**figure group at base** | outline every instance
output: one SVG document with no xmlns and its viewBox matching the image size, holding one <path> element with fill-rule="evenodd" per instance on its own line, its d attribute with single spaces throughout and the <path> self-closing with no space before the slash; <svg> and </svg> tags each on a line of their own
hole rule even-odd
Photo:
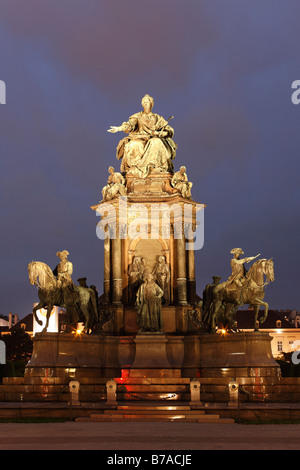
<svg viewBox="0 0 300 470">
<path fill-rule="evenodd" d="M 139 333 L 144 332 L 161 332 L 163 327 L 162 324 L 162 305 L 169 305 L 170 299 L 170 268 L 164 255 L 158 257 L 153 269 L 149 271 L 146 257 L 134 256 L 132 263 L 129 267 L 128 271 L 129 279 L 129 302 L 135 305 L 137 313 L 137 323 L 140 328 Z"/>
<path fill-rule="evenodd" d="M 39 303 L 33 308 L 33 314 L 38 324 L 42 324 L 36 312 L 41 309 L 47 309 L 47 317 L 44 331 L 47 331 L 50 315 L 54 306 L 58 306 L 66 310 L 68 327 L 66 333 L 76 329 L 76 325 L 80 322 L 84 322 L 84 333 L 92 333 L 101 322 L 100 315 L 99 301 L 96 286 L 86 286 L 86 278 L 78 279 L 79 285 L 75 285 L 72 279 L 73 265 L 68 259 L 69 252 L 65 250 L 56 253 L 60 261 L 53 271 L 46 263 L 32 261 L 28 266 L 28 271 L 30 283 L 38 287 Z M 129 269 L 130 287 L 132 297 L 137 313 L 137 321 L 140 327 L 140 332 L 162 332 L 162 303 L 168 305 L 169 301 L 170 277 L 169 267 L 164 256 L 159 256 L 152 274 L 146 270 L 146 260 L 139 257 L 135 257 Z"/>
<path fill-rule="evenodd" d="M 274 264 L 272 259 L 258 259 L 247 272 L 244 264 L 253 261 L 259 256 L 240 258 L 243 252 L 239 247 L 231 250 L 233 257 L 231 261 L 232 272 L 227 281 L 220 283 L 220 276 L 213 276 L 213 283 L 208 284 L 203 291 L 203 299 L 195 311 L 190 309 L 191 320 L 195 321 L 196 310 L 199 310 L 197 322 L 205 332 L 214 333 L 220 323 L 229 330 L 236 330 L 235 318 L 238 307 L 246 304 L 254 308 L 254 330 L 258 330 L 258 320 L 261 324 L 266 320 L 268 313 L 268 303 L 263 300 L 265 295 L 265 288 L 269 283 L 274 281 Z M 34 307 L 33 313 L 38 324 L 42 324 L 35 312 L 43 308 L 47 309 L 47 321 L 44 329 L 46 332 L 51 312 L 55 305 L 66 309 L 68 318 L 67 322 L 69 326 L 75 328 L 78 322 L 83 322 L 87 333 L 92 332 L 99 321 L 99 310 L 97 290 L 95 286 L 87 287 L 84 278 L 78 279 L 81 285 L 75 285 L 72 279 L 73 265 L 67 258 L 69 254 L 67 249 L 57 253 L 60 262 L 53 271 L 46 263 L 32 261 L 28 266 L 30 284 L 38 286 L 38 294 L 40 302 Z M 162 317 L 162 305 L 169 305 L 170 297 L 170 269 L 164 256 L 159 256 L 152 273 L 146 270 L 147 259 L 135 256 L 129 269 L 130 289 L 131 299 L 137 309 L 137 322 L 140 328 L 139 332 L 162 332 L 163 328 Z M 261 306 L 265 309 L 262 317 L 258 319 L 259 310 Z"/>
</svg>

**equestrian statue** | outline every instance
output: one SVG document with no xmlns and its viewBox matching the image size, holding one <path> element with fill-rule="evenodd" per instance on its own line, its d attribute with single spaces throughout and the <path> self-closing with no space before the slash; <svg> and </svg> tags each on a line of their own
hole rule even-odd
<svg viewBox="0 0 300 470">
<path fill-rule="evenodd" d="M 241 258 L 239 257 L 245 252 L 240 248 L 235 248 L 230 252 L 234 255 L 231 261 L 232 273 L 228 280 L 222 283 L 219 283 L 220 278 L 215 277 L 218 281 L 206 286 L 203 298 L 203 315 L 208 331 L 212 333 L 215 332 L 219 322 L 226 323 L 228 329 L 234 329 L 235 317 L 238 307 L 248 305 L 254 308 L 254 331 L 258 331 L 258 317 L 260 307 L 264 306 L 264 314 L 259 320 L 261 324 L 267 319 L 269 304 L 263 300 L 265 295 L 265 288 L 269 283 L 274 281 L 274 263 L 272 259 L 260 259 L 253 263 L 248 272 L 244 265 L 252 261 L 260 256 Z"/>
<path fill-rule="evenodd" d="M 36 311 L 43 308 L 47 310 L 46 321 L 43 332 L 47 332 L 51 312 L 54 306 L 58 306 L 66 309 L 68 327 L 76 329 L 76 325 L 79 321 L 84 323 L 84 332 L 88 334 L 92 331 L 98 320 L 98 314 L 97 297 L 94 289 L 75 285 L 72 280 L 73 264 L 66 258 L 69 254 L 67 250 L 56 253 L 61 261 L 53 271 L 48 265 L 42 262 L 31 261 L 28 266 L 29 282 L 38 287 L 38 294 L 40 302 L 33 308 L 33 314 L 38 324 L 42 324 L 41 320 L 37 317 Z"/>
</svg>

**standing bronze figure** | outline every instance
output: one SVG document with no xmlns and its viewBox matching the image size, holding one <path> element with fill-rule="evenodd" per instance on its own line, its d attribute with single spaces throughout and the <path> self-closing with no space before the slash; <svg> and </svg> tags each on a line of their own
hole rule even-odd
<svg viewBox="0 0 300 470">
<path fill-rule="evenodd" d="M 148 274 L 145 279 L 145 281 L 140 287 L 137 293 L 136 302 L 136 306 L 138 310 L 138 324 L 140 328 L 139 333 L 150 332 L 162 332 L 162 322 L 161 299 L 163 295 L 163 290 L 154 282 L 154 278 L 152 274 Z"/>
</svg>

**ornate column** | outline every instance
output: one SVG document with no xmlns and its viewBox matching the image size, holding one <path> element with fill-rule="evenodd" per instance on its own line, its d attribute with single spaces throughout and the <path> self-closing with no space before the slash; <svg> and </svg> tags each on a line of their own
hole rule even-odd
<svg viewBox="0 0 300 470">
<path fill-rule="evenodd" d="M 187 275 L 187 287 L 188 301 L 193 303 L 196 299 L 196 289 L 195 268 L 195 259 L 194 244 L 194 240 L 188 240 L 189 248 L 190 249 L 186 250 L 187 256 L 187 264 L 188 268 Z"/>
<path fill-rule="evenodd" d="M 121 298 L 122 300 L 122 269 L 121 246 L 121 239 L 117 236 L 118 237 L 111 240 L 112 260 L 112 303 L 115 305 L 122 305 Z"/>
<path fill-rule="evenodd" d="M 177 300 L 178 304 L 183 305 L 187 303 L 187 286 L 186 263 L 186 255 L 185 238 L 182 234 L 182 238 L 176 239 L 176 248 L 177 270 Z"/>
<path fill-rule="evenodd" d="M 106 237 L 104 241 L 104 293 L 105 303 L 109 304 L 110 303 L 111 295 L 110 276 L 111 272 L 111 241 L 109 237 L 109 236 Z"/>
</svg>

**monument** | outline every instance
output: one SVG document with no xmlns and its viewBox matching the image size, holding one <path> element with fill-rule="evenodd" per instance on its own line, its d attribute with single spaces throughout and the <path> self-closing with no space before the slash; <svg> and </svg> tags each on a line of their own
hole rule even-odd
<svg viewBox="0 0 300 470">
<path fill-rule="evenodd" d="M 257 259 L 247 272 L 244 266 L 259 256 L 240 258 L 243 252 L 240 248 L 232 249 L 231 274 L 227 281 L 220 283 L 220 277 L 215 276 L 212 283 L 207 285 L 201 298 L 196 294 L 195 252 L 201 245 L 205 204 L 194 201 L 186 167 L 181 165 L 177 172 L 174 165 L 178 145 L 173 140 L 174 130 L 169 123 L 173 116 L 167 119 L 153 112 L 154 100 L 148 94 L 141 99 L 142 110 L 132 115 L 119 126 L 111 126 L 108 133 L 122 132 L 126 134 L 117 144 L 116 157 L 120 162 L 120 172 L 110 165 L 108 179 L 101 192 L 102 200 L 91 207 L 101 219 L 97 224 L 97 234 L 104 244 L 104 273 L 103 292 L 99 297 L 96 288 L 86 286 L 86 278 L 79 278 L 80 286 L 72 281 L 73 267 L 66 249 L 56 254 L 61 260 L 54 270 L 40 261 L 28 264 L 30 283 L 38 285 L 40 301 L 33 310 L 46 309 L 48 317 L 54 306 L 65 308 L 67 316 L 67 330 L 63 333 L 47 333 L 47 321 L 43 332 L 34 337 L 34 352 L 26 370 L 27 375 L 42 374 L 45 367 L 51 368 L 51 375 L 62 375 L 72 367 L 77 378 L 86 376 L 113 377 L 207 377 L 250 377 L 255 374 L 276 376 L 278 367 L 271 354 L 270 337 L 258 330 L 258 317 L 260 305 L 264 307 L 263 321 L 268 315 L 268 305 L 264 300 L 266 282 L 275 281 L 273 260 Z M 238 332 L 235 323 L 235 315 L 238 307 L 246 303 L 255 308 L 254 332 L 250 333 Z M 84 324 L 84 334 L 78 339 L 75 333 L 79 322 Z M 220 334 L 225 329 L 227 334 Z"/>
</svg>

